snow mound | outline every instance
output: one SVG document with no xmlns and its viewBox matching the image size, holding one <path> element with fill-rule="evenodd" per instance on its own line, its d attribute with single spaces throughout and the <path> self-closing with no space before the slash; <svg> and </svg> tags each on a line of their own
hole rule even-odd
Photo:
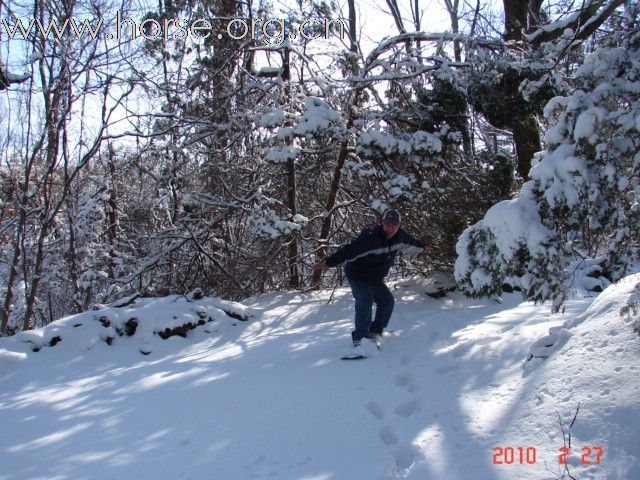
<svg viewBox="0 0 640 480">
<path fill-rule="evenodd" d="M 570 332 L 566 328 L 560 327 L 553 327 L 549 330 L 549 334 L 537 340 L 530 346 L 527 361 L 530 361 L 537 358 L 540 359 L 546 359 L 554 352 L 561 348 L 570 336 Z"/>
<path fill-rule="evenodd" d="M 603 478 L 596 474 L 605 462 L 609 472 L 617 472 L 616 478 L 623 479 L 640 478 L 640 465 L 637 460 L 638 446 L 637 439 L 640 427 L 640 338 L 634 330 L 634 322 L 638 316 L 637 302 L 640 297 L 640 273 L 623 278 L 603 291 L 583 314 L 572 317 L 562 325 L 549 330 L 549 334 L 534 342 L 530 347 L 523 375 L 537 386 L 521 406 L 533 409 L 511 426 L 512 436 L 516 431 L 530 428 L 531 417 L 541 419 L 528 435 L 531 442 L 547 437 L 561 448 L 571 436 L 572 452 L 568 459 L 571 476 L 582 479 Z M 595 458 L 582 458 L 589 450 L 605 446 L 600 465 L 596 463 Z M 550 413 L 550 408 L 556 411 L 555 421 Z M 575 423 L 568 427 L 575 415 Z"/>
<path fill-rule="evenodd" d="M 582 315 L 572 318 L 559 327 L 553 327 L 549 329 L 549 334 L 533 342 L 529 349 L 527 361 L 537 358 L 547 358 L 554 352 L 559 350 L 573 334 L 572 329 L 581 324 L 586 323 L 585 328 L 590 328 L 593 335 L 604 339 L 615 337 L 624 332 L 624 336 L 629 342 L 633 343 L 634 338 L 632 334 L 634 329 L 632 324 L 640 312 L 637 306 L 640 299 L 640 274 L 634 274 L 623 279 L 605 289 Z"/>
<path fill-rule="evenodd" d="M 79 351 L 89 350 L 101 343 L 111 346 L 121 337 L 135 337 L 138 350 L 145 356 L 152 352 L 154 342 L 165 340 L 173 336 L 186 337 L 189 331 L 213 323 L 219 324 L 223 322 L 232 323 L 238 320 L 246 321 L 255 316 L 255 311 L 240 303 L 214 298 L 203 297 L 197 300 L 174 295 L 162 298 L 132 298 L 109 307 L 102 305 L 95 305 L 92 310 L 60 319 L 42 328 L 18 333 L 15 337 L 3 339 L 4 348 L 0 349 L 0 363 L 20 361 L 33 352 L 40 352 L 43 348 L 61 345 L 64 350 Z"/>
</svg>

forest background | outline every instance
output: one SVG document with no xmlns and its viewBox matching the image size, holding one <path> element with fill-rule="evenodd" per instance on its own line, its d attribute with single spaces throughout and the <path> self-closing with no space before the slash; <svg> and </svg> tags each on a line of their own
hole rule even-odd
<svg viewBox="0 0 640 480">
<path fill-rule="evenodd" d="M 3 28 L 0 32 L 0 321 L 2 336 L 42 326 L 63 316 L 134 297 L 185 294 L 199 288 L 208 294 L 235 300 L 279 289 L 307 290 L 332 285 L 337 278 L 314 273 L 311 266 L 393 206 L 403 212 L 404 228 L 434 247 L 434 255 L 400 263 L 402 274 L 447 273 L 468 295 L 498 295 L 505 289 L 519 289 L 528 300 L 549 301 L 553 310 L 561 309 L 579 278 L 596 292 L 625 275 L 638 259 L 640 189 L 640 35 L 637 3 L 618 0 L 504 0 L 503 4 L 444 0 L 442 4 L 389 0 L 378 8 L 352 0 L 344 4 L 303 0 L 288 3 L 218 0 L 161 0 L 153 5 L 107 0 L 0 1 Z M 121 18 L 138 19 L 138 38 L 78 35 L 70 28 L 60 35 L 35 29 L 17 39 L 16 20 L 59 26 L 73 19 L 116 32 Z M 208 18 L 228 26 L 210 35 L 156 35 L 154 28 L 169 19 L 184 19 L 183 27 Z M 266 26 L 263 35 L 244 35 L 237 19 Z M 430 31 L 433 16 L 449 21 L 445 31 Z M 327 29 L 325 19 L 341 19 Z"/>
</svg>

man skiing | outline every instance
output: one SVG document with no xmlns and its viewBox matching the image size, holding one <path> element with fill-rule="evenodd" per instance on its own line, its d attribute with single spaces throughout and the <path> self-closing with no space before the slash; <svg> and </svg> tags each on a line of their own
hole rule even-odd
<svg viewBox="0 0 640 480">
<path fill-rule="evenodd" d="M 321 262 L 315 265 L 314 269 L 325 271 L 346 261 L 345 272 L 355 300 L 355 329 L 352 333 L 353 347 L 359 350 L 362 338 L 366 338 L 378 343 L 384 330 L 388 324 L 394 308 L 394 297 L 383 281 L 394 263 L 397 252 L 419 253 L 426 250 L 425 245 L 401 229 L 401 215 L 395 210 L 388 210 L 384 214 L 379 224 L 363 230 L 357 238 L 342 246 L 334 253 Z M 372 306 L 376 304 L 375 316 L 372 322 Z"/>
</svg>

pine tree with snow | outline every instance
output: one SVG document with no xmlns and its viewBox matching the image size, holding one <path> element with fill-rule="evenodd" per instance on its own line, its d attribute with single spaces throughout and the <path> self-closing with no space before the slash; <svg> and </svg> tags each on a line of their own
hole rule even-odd
<svg viewBox="0 0 640 480">
<path fill-rule="evenodd" d="M 576 71 L 572 94 L 553 98 L 544 109 L 545 116 L 550 125 L 544 138 L 546 147 L 518 196 L 511 200 L 501 202 L 490 209 L 482 220 L 464 231 L 457 244 L 456 279 L 467 294 L 480 296 L 500 293 L 509 276 L 519 276 L 525 298 L 539 302 L 552 300 L 552 310 L 557 311 L 566 299 L 581 270 L 586 265 L 599 264 L 602 274 L 610 281 L 619 280 L 637 257 L 640 228 L 640 93 L 636 87 L 640 76 L 640 30 L 630 18 L 626 28 L 610 36 Z"/>
</svg>

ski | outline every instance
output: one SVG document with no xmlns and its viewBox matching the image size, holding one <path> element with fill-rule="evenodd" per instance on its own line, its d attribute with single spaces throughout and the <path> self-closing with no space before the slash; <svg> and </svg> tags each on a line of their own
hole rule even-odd
<svg viewBox="0 0 640 480">
<path fill-rule="evenodd" d="M 364 338 L 363 341 L 367 341 L 373 343 L 377 349 L 373 352 L 369 350 L 365 353 L 349 353 L 339 357 L 343 360 L 360 360 L 368 358 L 370 355 L 374 355 L 376 351 L 377 352 L 381 352 L 383 349 L 383 336 L 378 336 L 374 338 Z M 384 335 L 391 336 L 397 336 L 399 332 L 398 330 L 389 330 L 384 332 Z"/>
<path fill-rule="evenodd" d="M 368 341 L 374 344 L 377 352 L 383 351 L 383 335 L 374 337 L 364 338 L 363 341 Z M 365 359 L 369 357 L 369 355 L 362 353 L 348 353 L 339 358 L 343 360 L 360 360 Z M 391 331 L 387 331 L 384 333 L 391 336 L 395 336 L 397 331 L 393 330 Z M 375 352 L 368 352 L 372 354 Z"/>
<path fill-rule="evenodd" d="M 359 360 L 365 359 L 369 358 L 365 355 L 356 353 L 351 353 L 353 354 L 347 354 L 341 357 L 341 360 Z"/>
</svg>

